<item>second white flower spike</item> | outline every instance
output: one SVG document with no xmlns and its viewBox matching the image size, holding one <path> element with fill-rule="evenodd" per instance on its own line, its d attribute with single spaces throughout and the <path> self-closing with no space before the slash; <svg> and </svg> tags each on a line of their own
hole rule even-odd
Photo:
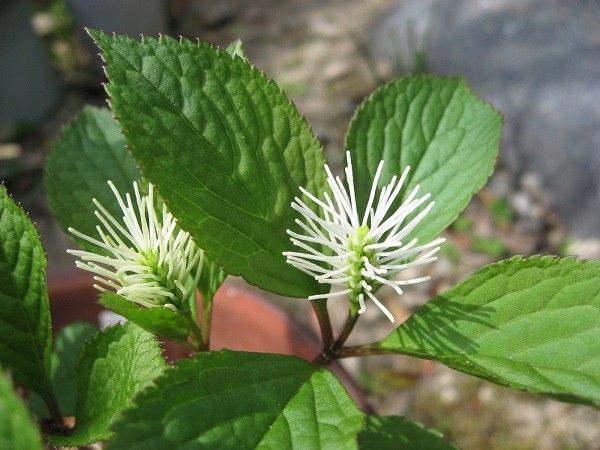
<svg viewBox="0 0 600 450">
<path fill-rule="evenodd" d="M 314 277 L 318 282 L 342 288 L 329 293 L 310 296 L 309 300 L 346 295 L 359 306 L 358 313 L 366 311 L 365 299 L 371 299 L 392 323 L 394 318 L 390 311 L 373 295 L 380 285 L 386 285 L 394 289 L 399 295 L 403 293 L 402 286 L 418 283 L 429 280 L 428 276 L 408 279 L 397 279 L 402 270 L 436 261 L 443 237 L 418 246 L 417 238 L 410 239 L 410 235 L 435 205 L 432 200 L 423 207 L 430 197 L 429 193 L 418 198 L 419 185 L 415 187 L 396 209 L 392 211 L 392 206 L 400 193 L 411 167 L 406 167 L 400 177 L 393 176 L 389 184 L 382 188 L 376 202 L 378 182 L 385 162 L 380 161 L 373 180 L 365 211 L 360 216 L 357 207 L 350 152 L 347 152 L 346 185 L 340 178 L 333 175 L 329 167 L 325 165 L 332 197 L 325 192 L 322 200 L 301 187 L 300 191 L 321 209 L 318 215 L 297 196 L 290 206 L 302 214 L 304 220 L 295 220 L 305 234 L 287 230 L 292 243 L 301 250 L 284 252 L 288 263 Z M 413 218 L 406 220 L 413 213 Z"/>
<path fill-rule="evenodd" d="M 123 199 L 113 183 L 109 181 L 109 185 L 114 194 L 123 215 L 121 222 L 112 216 L 97 199 L 92 199 L 97 209 L 95 213 L 99 223 L 96 227 L 99 239 L 84 234 L 72 228 L 68 228 L 70 233 L 102 249 L 104 254 L 80 250 L 67 250 L 67 252 L 79 258 L 75 265 L 79 268 L 94 273 L 95 287 L 101 291 L 111 290 L 131 301 L 147 307 L 163 306 L 176 310 L 194 295 L 203 264 L 203 252 L 195 244 L 188 233 L 179 228 L 174 217 L 167 209 L 166 205 L 155 198 L 153 185 L 148 184 L 148 195 L 141 196 L 137 181 L 133 183 L 135 203 L 127 192 Z M 158 215 L 155 210 L 157 201 L 162 207 L 162 216 Z"/>
</svg>

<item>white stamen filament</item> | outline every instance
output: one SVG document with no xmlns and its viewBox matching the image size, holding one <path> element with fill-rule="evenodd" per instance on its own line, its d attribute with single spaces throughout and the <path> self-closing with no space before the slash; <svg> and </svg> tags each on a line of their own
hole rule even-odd
<svg viewBox="0 0 600 450">
<path fill-rule="evenodd" d="M 323 200 L 301 187 L 300 192 L 320 210 L 319 215 L 301 199 L 296 197 L 290 206 L 302 215 L 303 220 L 296 219 L 300 232 L 288 230 L 291 242 L 303 251 L 284 251 L 288 263 L 313 277 L 320 283 L 332 285 L 332 292 L 310 296 L 309 300 L 348 296 L 359 304 L 358 314 L 366 312 L 365 299 L 369 298 L 393 323 L 393 315 L 375 296 L 375 292 L 382 284 L 390 287 L 399 295 L 403 294 L 402 286 L 415 284 L 429 280 L 429 276 L 398 280 L 399 273 L 405 269 L 421 266 L 435 261 L 439 246 L 445 239 L 439 238 L 418 246 L 418 238 L 407 239 L 420 224 L 435 205 L 432 200 L 424 206 L 431 194 L 418 195 L 420 186 L 415 186 L 394 210 L 393 206 L 407 189 L 406 182 L 411 167 L 406 167 L 398 178 L 395 174 L 386 186 L 382 187 L 377 195 L 379 182 L 384 176 L 384 162 L 380 161 L 376 169 L 364 210 L 359 218 L 351 157 L 347 151 L 346 182 L 335 176 L 326 164 L 325 169 L 331 194 L 324 192 Z"/>
<path fill-rule="evenodd" d="M 134 195 L 126 194 L 124 199 L 110 180 L 108 183 L 122 212 L 121 223 L 97 200 L 93 199 L 99 224 L 96 228 L 100 239 L 89 236 L 69 227 L 69 232 L 75 236 L 104 250 L 104 255 L 82 250 L 66 250 L 80 259 L 75 263 L 78 268 L 94 273 L 94 287 L 102 292 L 111 290 L 131 301 L 147 307 L 164 306 L 175 310 L 194 295 L 203 264 L 203 252 L 195 244 L 188 233 L 177 228 L 176 220 L 162 203 L 162 217 L 156 216 L 154 190 L 151 184 L 148 188 L 148 195 L 142 196 L 137 182 L 133 183 Z"/>
</svg>

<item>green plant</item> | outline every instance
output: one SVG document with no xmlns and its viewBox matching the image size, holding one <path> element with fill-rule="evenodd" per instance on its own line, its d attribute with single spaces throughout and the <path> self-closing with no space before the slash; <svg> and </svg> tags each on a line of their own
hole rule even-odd
<svg viewBox="0 0 600 450">
<path fill-rule="evenodd" d="M 73 251 L 79 267 L 95 273 L 102 304 L 129 319 L 129 323 L 94 332 L 77 323 L 58 335 L 53 353 L 45 275 L 46 257 L 32 223 L 4 189 L 0 189 L 0 360 L 15 382 L 40 395 L 30 408 L 43 418 L 49 443 L 77 447 L 104 440 L 110 449 L 273 448 L 374 448 L 453 449 L 435 432 L 400 418 L 363 414 L 327 366 L 338 358 L 391 353 L 436 360 L 453 368 L 512 388 L 597 407 L 600 403 L 600 263 L 553 257 L 517 257 L 488 266 L 428 302 L 382 341 L 349 347 L 344 343 L 367 308 L 378 307 L 392 322 L 395 318 L 375 294 L 385 284 L 401 295 L 405 285 L 426 281 L 426 277 L 406 278 L 404 268 L 435 263 L 441 232 L 452 223 L 494 170 L 502 119 L 492 107 L 475 97 L 462 79 L 421 76 L 398 79 L 376 90 L 362 103 L 351 121 L 345 143 L 348 150 L 345 182 L 331 173 L 317 137 L 282 91 L 243 58 L 239 42 L 224 51 L 205 44 L 168 38 L 138 40 L 91 31 L 106 60 L 111 111 L 87 107 L 61 134 L 49 155 L 45 180 L 52 210 L 82 249 Z M 312 363 L 281 355 L 208 350 L 213 296 L 227 275 L 237 275 L 266 291 L 310 300 L 321 325 L 323 349 Z M 17 449 L 40 448 L 40 436 L 5 378 L 0 378 L 0 410 L 11 411 L 0 430 L 0 440 Z M 171 366 L 164 361 L 155 336 L 177 341 L 197 353 Z M 340 334 L 333 334 L 326 304 L 334 300 L 348 302 L 348 319 Z M 77 424 L 69 430 L 62 419 L 73 413 Z M 196 311 L 195 291 L 202 295 L 202 311 Z"/>
</svg>

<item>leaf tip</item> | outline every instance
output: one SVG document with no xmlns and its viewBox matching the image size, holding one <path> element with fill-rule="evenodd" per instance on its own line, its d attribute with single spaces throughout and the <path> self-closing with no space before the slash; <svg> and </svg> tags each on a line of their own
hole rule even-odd
<svg viewBox="0 0 600 450">
<path fill-rule="evenodd" d="M 109 37 L 107 34 L 100 30 L 89 27 L 84 27 L 85 32 L 89 35 L 92 40 L 98 45 L 100 45 L 100 41 L 104 41 L 105 40 Z"/>
</svg>

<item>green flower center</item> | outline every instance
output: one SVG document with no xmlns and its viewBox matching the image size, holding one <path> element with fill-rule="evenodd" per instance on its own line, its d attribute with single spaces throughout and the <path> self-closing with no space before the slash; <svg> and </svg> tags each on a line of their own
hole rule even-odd
<svg viewBox="0 0 600 450">
<path fill-rule="evenodd" d="M 356 231 L 349 240 L 348 247 L 352 253 L 348 258 L 349 270 L 347 274 L 350 278 L 348 285 L 352 290 L 350 297 L 353 301 L 357 301 L 358 295 L 364 290 L 360 283 L 365 277 L 361 273 L 365 265 L 364 257 L 366 257 L 373 265 L 375 262 L 375 250 L 366 250 L 365 248 L 368 244 L 372 243 L 372 239 L 367 238 L 369 231 L 369 227 L 365 225 L 361 225 Z"/>
<path fill-rule="evenodd" d="M 181 301 L 181 293 L 173 281 L 168 275 L 168 268 L 163 264 L 159 264 L 159 257 L 157 253 L 150 251 L 140 253 L 140 264 L 141 264 L 149 268 L 149 274 L 155 275 L 156 277 L 149 278 L 149 281 L 155 281 L 166 291 L 173 293 L 175 297 L 173 298 L 164 297 L 162 305 L 169 303 L 174 305 L 179 308 Z"/>
</svg>

